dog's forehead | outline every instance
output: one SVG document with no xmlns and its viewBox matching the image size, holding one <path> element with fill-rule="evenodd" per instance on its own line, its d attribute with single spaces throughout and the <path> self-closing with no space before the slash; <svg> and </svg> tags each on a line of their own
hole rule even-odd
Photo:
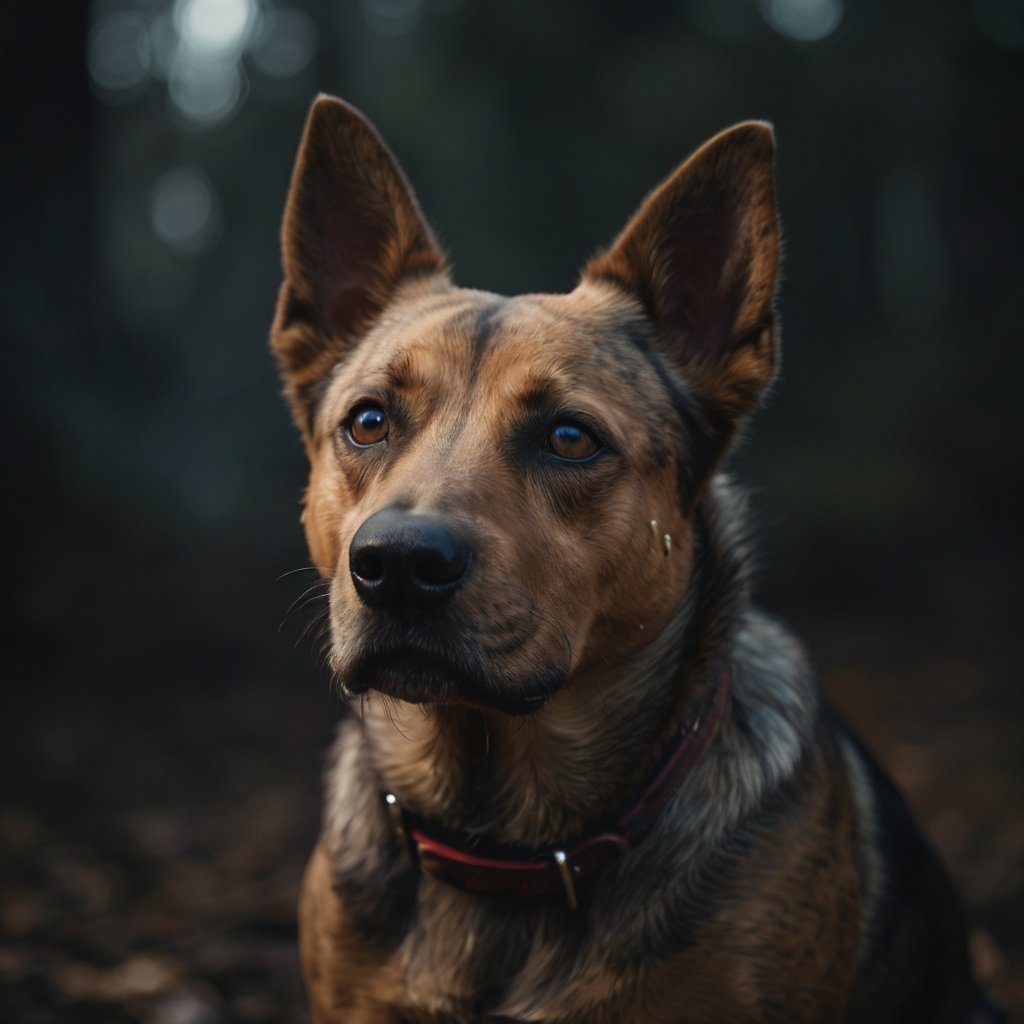
<svg viewBox="0 0 1024 1024">
<path fill-rule="evenodd" d="M 413 387 L 443 384 L 450 390 L 462 385 L 521 390 L 543 380 L 568 387 L 583 384 L 595 389 L 626 390 L 651 373 L 645 350 L 645 322 L 629 304 L 602 293 L 580 289 L 567 295 L 541 294 L 506 297 L 484 292 L 459 290 L 406 303 L 388 313 L 349 370 L 355 373 L 383 373 L 398 387 Z"/>
</svg>

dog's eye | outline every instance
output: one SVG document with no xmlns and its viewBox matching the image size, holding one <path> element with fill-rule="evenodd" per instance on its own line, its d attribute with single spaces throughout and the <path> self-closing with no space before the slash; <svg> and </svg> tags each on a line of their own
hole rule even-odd
<svg viewBox="0 0 1024 1024">
<path fill-rule="evenodd" d="M 555 425 L 548 435 L 547 446 L 558 457 L 569 460 L 580 461 L 587 459 L 597 453 L 601 446 L 591 433 L 581 426 L 571 422 L 563 422 Z"/>
<path fill-rule="evenodd" d="M 389 421 L 386 413 L 377 406 L 365 406 L 354 413 L 349 425 L 348 432 L 353 443 L 360 447 L 368 447 L 385 440 L 389 432 Z"/>
</svg>

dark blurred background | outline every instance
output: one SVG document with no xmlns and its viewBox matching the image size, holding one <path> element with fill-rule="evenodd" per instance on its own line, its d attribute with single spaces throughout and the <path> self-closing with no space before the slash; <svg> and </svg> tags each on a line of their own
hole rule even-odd
<svg viewBox="0 0 1024 1024">
<path fill-rule="evenodd" d="M 779 191 L 787 238 L 783 376 L 734 467 L 753 488 L 763 556 L 759 598 L 809 640 L 827 690 L 897 777 L 949 865 L 969 909 L 979 973 L 1004 1004 L 1024 1012 L 1024 776 L 1020 533 L 1024 129 L 1024 6 L 1017 0 L 663 0 L 648 3 L 434 0 L 116 0 L 57 5 L 7 0 L 0 26 L 5 87 L 2 250 L 3 368 L 4 684 L 0 709 L 0 1020 L 200 1024 L 306 1020 L 294 950 L 295 888 L 318 825 L 320 760 L 339 712 L 317 650 L 317 606 L 297 518 L 305 467 L 265 341 L 280 273 L 276 232 L 305 108 L 319 89 L 349 98 L 373 119 L 402 161 L 464 284 L 501 291 L 570 289 L 583 257 L 610 239 L 645 192 L 706 136 L 741 118 L 766 117 L 777 125 Z"/>
</svg>

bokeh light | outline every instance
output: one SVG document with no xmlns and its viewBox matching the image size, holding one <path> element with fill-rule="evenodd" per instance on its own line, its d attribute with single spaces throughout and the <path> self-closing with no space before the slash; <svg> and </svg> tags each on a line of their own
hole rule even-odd
<svg viewBox="0 0 1024 1024">
<path fill-rule="evenodd" d="M 203 60 L 183 49 L 175 55 L 168 78 L 168 94 L 175 112 L 187 121 L 199 126 L 211 126 L 223 121 L 235 112 L 244 96 L 245 83 L 242 70 L 236 61 Z"/>
<path fill-rule="evenodd" d="M 192 167 L 179 167 L 168 171 L 159 177 L 152 189 L 150 200 L 150 221 L 156 236 L 169 247 L 185 253 L 197 253 L 212 248 L 220 235 L 221 219 L 219 206 L 211 184 L 199 169 Z"/>
<path fill-rule="evenodd" d="M 129 7 L 127 0 L 93 4 L 94 23 L 87 46 L 87 64 L 96 95 L 106 103 L 123 104 L 142 95 L 154 80 L 166 83 L 167 97 L 173 118 L 183 125 L 203 129 L 223 124 L 241 109 L 249 93 L 247 67 L 274 80 L 290 78 L 305 70 L 314 60 L 318 39 L 316 28 L 306 12 L 292 7 L 277 8 L 270 0 L 167 0 L 141 8 Z M 367 17 L 375 31 L 385 35 L 402 34 L 419 19 L 421 0 L 364 0 Z"/>
<path fill-rule="evenodd" d="M 94 24 L 87 43 L 86 61 L 91 80 L 103 99 L 109 102 L 124 102 L 135 97 L 148 82 L 150 67 L 150 53 L 147 21 L 137 12 L 119 11 L 104 16 Z"/>
<path fill-rule="evenodd" d="M 366 24 L 373 33 L 383 36 L 397 36 L 406 34 L 416 27 L 421 17 L 423 4 L 421 0 L 361 0 L 361 5 Z"/>
<path fill-rule="evenodd" d="M 263 73 L 276 78 L 284 78 L 298 74 L 311 62 L 317 46 L 317 33 L 312 21 L 304 12 L 296 9 L 288 8 L 268 12 L 261 20 L 261 31 L 254 41 L 251 52 L 253 65 Z"/>
<path fill-rule="evenodd" d="M 212 60 L 223 60 L 237 57 L 243 50 L 257 18 L 257 10 L 253 0 L 177 0 L 174 10 L 174 19 L 183 47 L 198 55 L 205 56 Z"/>
<path fill-rule="evenodd" d="M 843 15 L 842 0 L 762 0 L 761 9 L 768 23 L 778 32 L 800 42 L 817 42 L 832 34 L 840 25 Z"/>
</svg>

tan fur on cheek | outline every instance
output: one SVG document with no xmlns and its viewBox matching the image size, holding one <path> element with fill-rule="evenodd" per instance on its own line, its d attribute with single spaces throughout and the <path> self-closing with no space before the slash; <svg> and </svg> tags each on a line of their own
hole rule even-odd
<svg viewBox="0 0 1024 1024">
<path fill-rule="evenodd" d="M 621 575 L 615 586 L 622 589 L 628 582 L 628 591 L 612 606 L 602 625 L 620 639 L 622 656 L 630 654 L 647 644 L 652 637 L 659 635 L 677 611 L 689 586 L 692 572 L 692 548 L 689 525 L 683 521 L 672 531 L 673 543 L 671 552 L 666 554 L 663 543 L 649 543 L 647 531 L 638 528 L 637 532 L 645 534 L 643 544 L 636 547 L 633 573 Z"/>
<path fill-rule="evenodd" d="M 323 450 L 315 454 L 311 453 L 311 472 L 305 498 L 302 520 L 313 564 L 323 577 L 331 577 L 337 572 L 341 553 L 341 523 L 348 503 L 338 499 L 343 496 L 344 486 L 330 451 Z M 322 445 L 322 449 L 330 446 Z"/>
<path fill-rule="evenodd" d="M 647 644 L 665 628 L 677 610 L 689 586 L 692 573 L 692 533 L 690 525 L 674 505 L 674 481 L 666 479 L 664 493 L 641 490 L 627 508 L 618 511 L 607 532 L 609 541 L 599 563 L 594 586 L 589 591 L 594 594 L 596 610 L 591 633 L 604 658 L 626 658 Z M 670 549 L 666 554 L 664 535 L 672 537 Z M 651 527 L 652 519 L 660 524 L 656 535 Z"/>
</svg>

